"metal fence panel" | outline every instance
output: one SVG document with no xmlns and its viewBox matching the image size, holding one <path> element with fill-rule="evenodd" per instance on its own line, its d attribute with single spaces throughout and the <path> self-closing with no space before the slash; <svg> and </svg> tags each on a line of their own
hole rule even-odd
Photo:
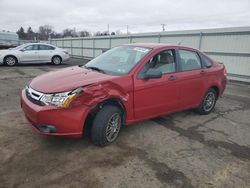
<svg viewBox="0 0 250 188">
<path fill-rule="evenodd" d="M 71 44 L 72 41 L 68 39 L 67 40 L 63 40 L 63 41 L 58 40 L 58 41 L 57 45 L 61 47 L 67 47 L 71 48 L 72 47 Z"/>
<path fill-rule="evenodd" d="M 81 52 L 82 53 L 80 48 L 73 48 L 72 50 L 72 54 L 73 56 L 77 56 L 81 57 L 82 56 Z"/>
<path fill-rule="evenodd" d="M 102 48 L 108 48 L 106 49 L 110 48 L 109 43 L 110 43 L 109 39 L 95 39 L 95 47 Z"/>
<path fill-rule="evenodd" d="M 130 39 L 129 37 L 119 38 L 113 38 L 112 36 L 111 41 L 111 47 L 113 47 L 124 44 L 129 44 L 130 42 L 131 44 Z"/>
<path fill-rule="evenodd" d="M 94 47 L 93 44 L 93 39 L 81 39 L 79 40 L 83 40 L 83 48 L 93 48 Z"/>
<path fill-rule="evenodd" d="M 136 37 L 132 38 L 132 43 L 158 43 L 159 42 L 158 37 Z"/>
<path fill-rule="evenodd" d="M 163 43 L 175 44 L 179 44 L 195 48 L 199 48 L 199 36 L 164 36 L 160 38 L 160 42 Z"/>
<path fill-rule="evenodd" d="M 235 56 L 231 56 L 215 55 L 211 55 L 211 57 L 215 59 L 224 63 L 227 68 L 228 73 L 230 73 L 245 76 L 250 76 L 250 59 L 249 57 Z"/>
<path fill-rule="evenodd" d="M 90 58 L 94 56 L 93 50 L 91 49 L 84 49 L 83 52 L 83 57 L 87 57 Z"/>
<path fill-rule="evenodd" d="M 50 43 L 60 47 L 67 48 L 72 57 L 91 58 L 98 56 L 104 51 L 118 45 L 132 43 L 159 43 L 179 44 L 199 49 L 209 54 L 216 60 L 223 62 L 226 66 L 231 79 L 236 80 L 246 81 L 250 82 L 250 27 L 238 27 L 234 28 L 211 29 L 199 30 L 177 31 L 154 33 L 146 33 L 129 35 L 107 36 L 77 38 L 73 38 L 51 39 Z"/>
<path fill-rule="evenodd" d="M 221 52 L 240 53 L 250 53 L 250 34 L 246 35 L 247 34 L 233 34 L 235 35 L 227 34 L 225 32 L 225 35 L 209 36 L 204 36 L 202 39 L 202 43 L 201 48 L 203 51 L 214 52 Z"/>
<path fill-rule="evenodd" d="M 72 40 L 72 47 L 75 48 L 76 47 L 81 48 L 82 46 L 82 40 Z"/>
</svg>

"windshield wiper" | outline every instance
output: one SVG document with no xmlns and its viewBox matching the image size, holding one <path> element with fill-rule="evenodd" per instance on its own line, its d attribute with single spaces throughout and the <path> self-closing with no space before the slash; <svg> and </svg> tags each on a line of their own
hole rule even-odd
<svg viewBox="0 0 250 188">
<path fill-rule="evenodd" d="M 103 70 L 97 67 L 88 66 L 84 66 L 85 68 L 94 70 L 105 74 L 107 73 Z"/>
</svg>

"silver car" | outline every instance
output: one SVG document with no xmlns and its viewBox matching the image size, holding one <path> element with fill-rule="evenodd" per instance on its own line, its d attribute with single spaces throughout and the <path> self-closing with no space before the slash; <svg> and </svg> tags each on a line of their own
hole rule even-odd
<svg viewBox="0 0 250 188">
<path fill-rule="evenodd" d="M 42 43 L 27 43 L 11 49 L 5 50 L 0 50 L 0 64 L 4 64 L 9 66 L 13 66 L 20 63 L 45 63 L 50 62 L 53 64 L 58 65 L 62 63 L 63 61 L 67 61 L 69 59 L 69 55 L 67 51 L 67 50 L 48 44 Z"/>
</svg>

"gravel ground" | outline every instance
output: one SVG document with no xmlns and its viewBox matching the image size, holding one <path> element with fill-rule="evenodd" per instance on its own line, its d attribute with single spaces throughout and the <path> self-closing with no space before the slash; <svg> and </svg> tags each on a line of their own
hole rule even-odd
<svg viewBox="0 0 250 188">
<path fill-rule="evenodd" d="M 26 120 L 20 107 L 20 100 L 19 95 L 22 88 L 34 77 L 45 72 L 86 62 L 82 60 L 72 59 L 61 66 L 43 65 L 22 65 L 14 67 L 0 66 L 0 155 L 0 187 L 88 187 L 151 187 L 223 187 L 227 188 L 232 187 L 250 187 L 250 88 L 246 85 L 229 84 L 225 94 L 218 102 L 214 112 L 206 116 L 201 116 L 190 110 L 137 123 L 123 130 L 117 141 L 108 147 L 102 148 L 92 145 L 88 139 L 69 139 L 40 136 L 31 129 Z"/>
</svg>

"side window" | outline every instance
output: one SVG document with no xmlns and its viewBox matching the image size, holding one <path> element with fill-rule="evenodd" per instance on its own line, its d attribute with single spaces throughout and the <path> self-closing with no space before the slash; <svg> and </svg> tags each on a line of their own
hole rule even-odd
<svg viewBox="0 0 250 188">
<path fill-rule="evenodd" d="M 33 50 L 38 50 L 38 45 L 33 45 Z"/>
<path fill-rule="evenodd" d="M 54 50 L 55 48 L 51 46 L 45 45 L 39 45 L 39 50 Z"/>
<path fill-rule="evenodd" d="M 213 62 L 204 55 L 202 53 L 201 55 L 203 63 L 207 69 L 208 68 L 211 67 L 213 64 Z"/>
<path fill-rule="evenodd" d="M 145 66 L 142 71 L 145 72 L 149 70 L 150 69 L 157 70 L 162 72 L 162 74 L 167 73 L 171 73 L 176 72 L 176 63 L 174 50 L 166 50 L 159 53 L 152 57 L 148 63 Z"/>
<path fill-rule="evenodd" d="M 43 45 L 39 45 L 39 50 L 47 50 L 47 46 Z"/>
<path fill-rule="evenodd" d="M 55 50 L 55 47 L 51 46 L 49 46 L 49 50 Z"/>
<path fill-rule="evenodd" d="M 24 47 L 24 49 L 25 51 L 38 50 L 38 45 L 31 45 Z"/>
<path fill-rule="evenodd" d="M 33 46 L 34 45 L 30 45 L 25 47 L 24 48 L 25 51 L 29 51 L 32 50 Z"/>
<path fill-rule="evenodd" d="M 201 69 L 201 62 L 199 57 L 197 53 L 192 51 L 184 50 L 179 50 L 179 53 L 181 61 L 180 64 L 181 62 L 181 67 L 183 71 L 193 70 L 200 69 Z"/>
</svg>

